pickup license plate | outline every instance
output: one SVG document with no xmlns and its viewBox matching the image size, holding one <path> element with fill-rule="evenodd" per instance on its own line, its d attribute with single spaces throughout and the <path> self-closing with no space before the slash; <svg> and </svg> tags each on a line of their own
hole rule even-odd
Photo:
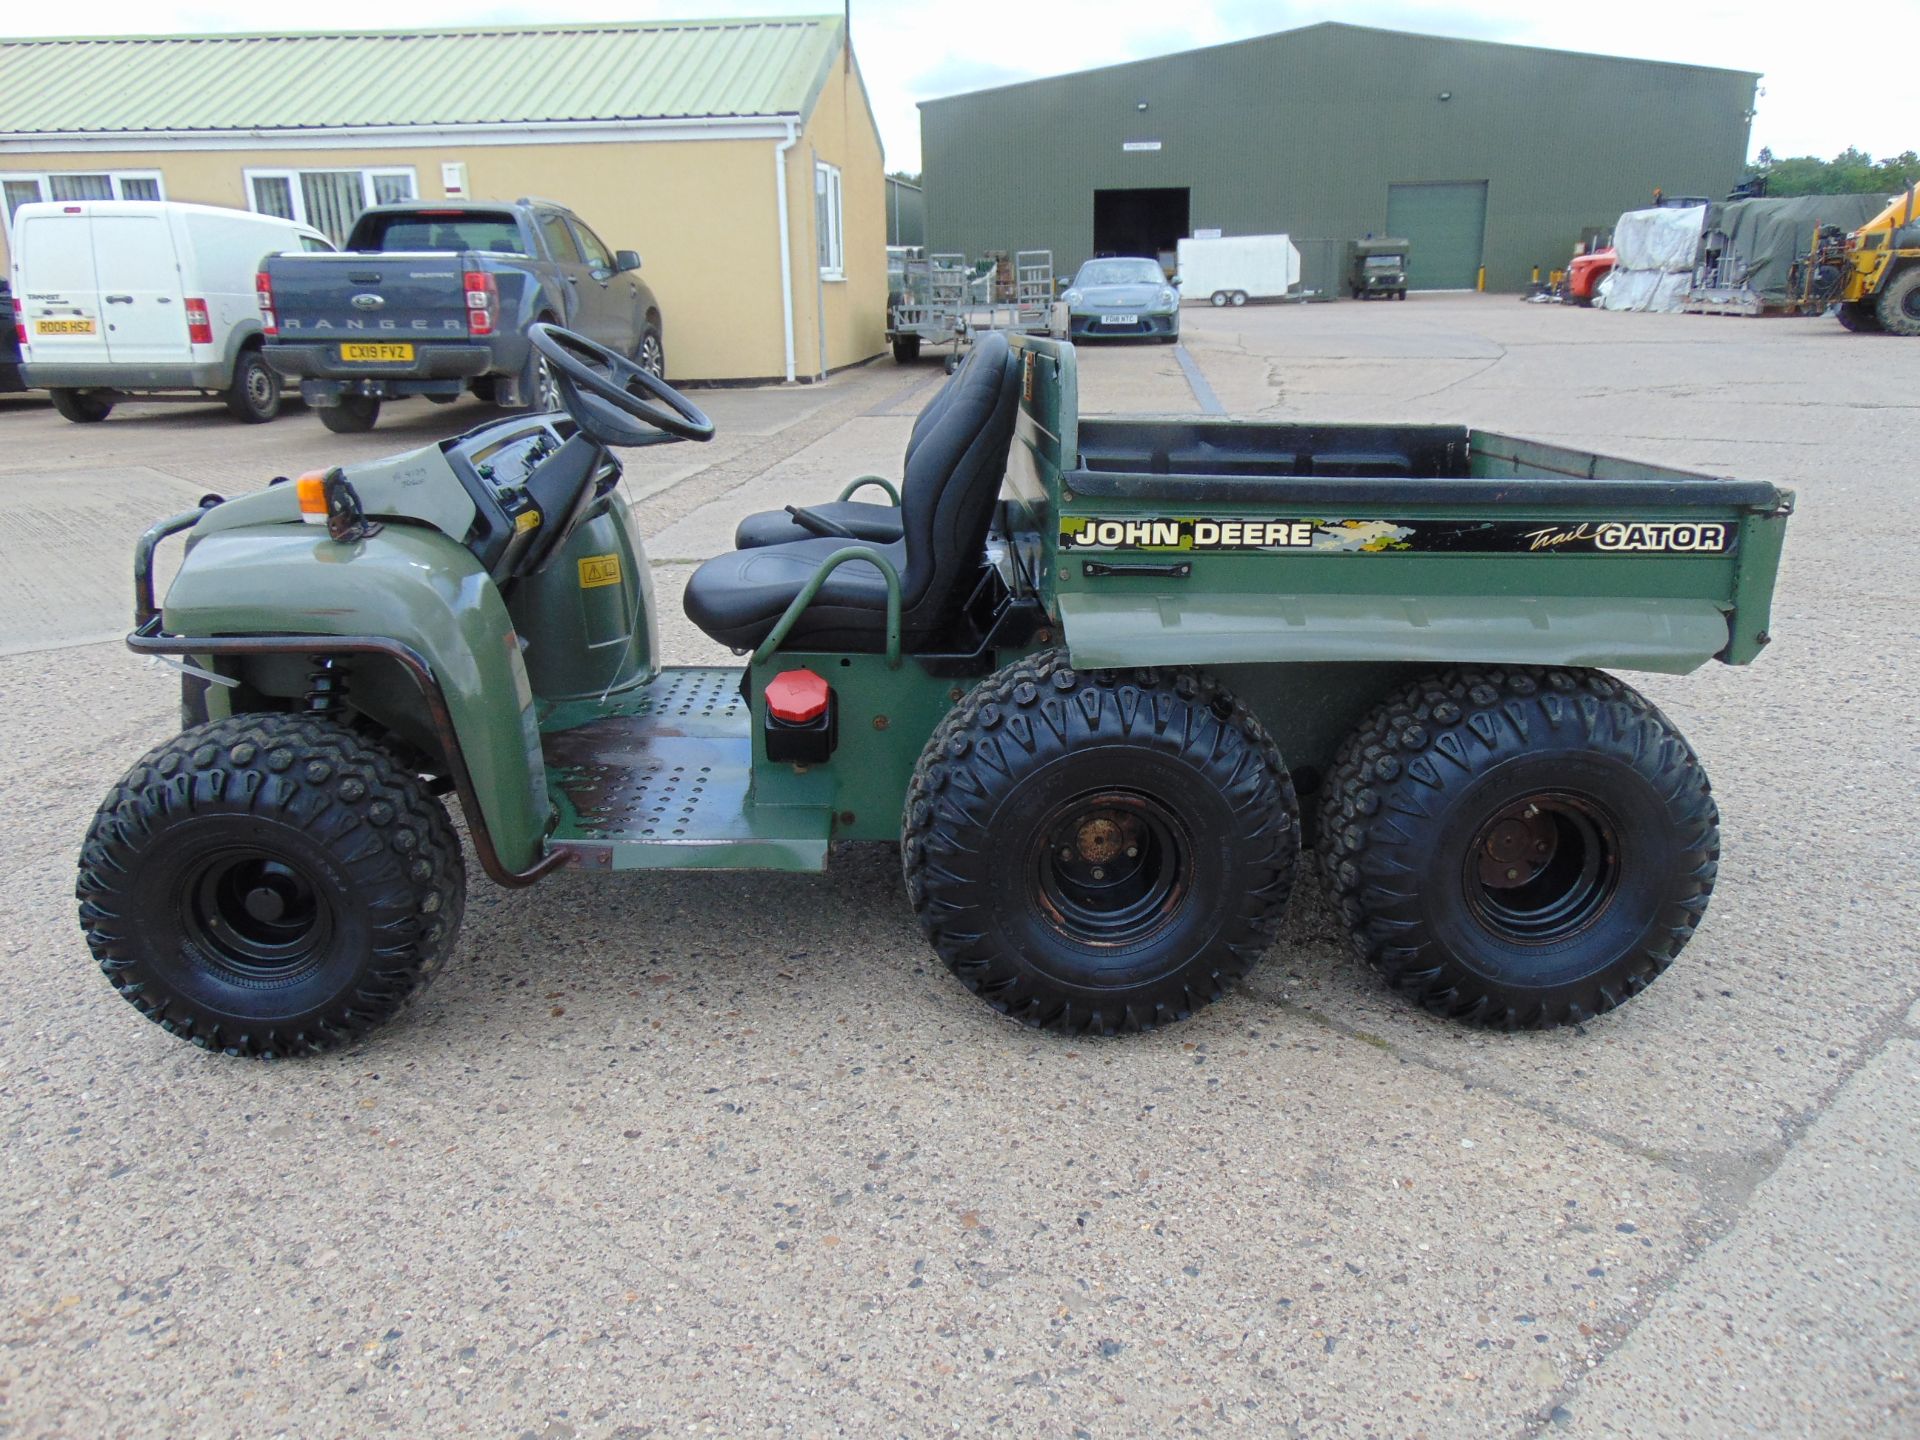
<svg viewBox="0 0 1920 1440">
<path fill-rule="evenodd" d="M 92 317 L 84 318 L 40 318 L 35 321 L 35 334 L 40 335 L 91 335 L 96 333 L 96 322 Z"/>
<path fill-rule="evenodd" d="M 1129 313 L 1122 314 L 1102 314 L 1099 321 L 1104 325 L 1133 325 L 1138 323 L 1138 315 Z"/>
<path fill-rule="evenodd" d="M 414 346 L 409 343 L 344 343 L 339 346 L 341 360 L 347 362 L 369 362 L 404 363 L 413 361 L 415 357 Z"/>
</svg>

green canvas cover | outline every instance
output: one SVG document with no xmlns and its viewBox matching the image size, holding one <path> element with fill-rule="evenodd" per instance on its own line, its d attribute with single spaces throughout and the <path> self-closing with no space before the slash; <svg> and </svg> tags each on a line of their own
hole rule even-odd
<svg viewBox="0 0 1920 1440">
<path fill-rule="evenodd" d="M 1781 304 L 1788 298 L 1789 275 L 1795 259 L 1808 254 L 1816 225 L 1833 225 L 1849 233 L 1884 208 L 1886 197 L 1879 195 L 1823 195 L 1781 198 L 1763 198 L 1718 202 L 1708 205 L 1703 234 L 1702 255 L 1720 252 L 1717 284 L 1747 286 L 1767 304 Z"/>
</svg>

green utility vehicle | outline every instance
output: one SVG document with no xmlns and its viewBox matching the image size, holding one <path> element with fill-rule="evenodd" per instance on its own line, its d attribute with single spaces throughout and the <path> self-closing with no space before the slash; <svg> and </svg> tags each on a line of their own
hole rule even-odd
<svg viewBox="0 0 1920 1440">
<path fill-rule="evenodd" d="M 449 956 L 463 914 L 463 850 L 439 797 L 456 797 L 480 865 L 497 884 L 523 887 L 556 870 L 823 869 L 835 840 L 899 843 L 909 898 L 928 937 L 958 978 L 1001 1013 L 1054 1031 L 1116 1033 L 1181 1019 L 1221 995 L 1273 941 L 1300 868 L 1304 793 L 1326 885 L 1359 953 L 1416 1002 L 1471 1023 L 1508 1027 L 1575 1022 L 1619 1004 L 1658 976 L 1700 922 L 1717 869 L 1717 815 L 1699 759 L 1658 709 L 1598 666 L 1677 673 L 1759 654 L 1792 496 L 1771 486 L 1636 465 L 1461 427 L 1310 425 L 1079 417 L 1072 345 L 987 333 L 915 424 L 901 483 L 863 478 L 887 498 L 755 514 L 686 587 L 690 619 L 748 657 L 737 667 L 662 666 L 646 562 L 610 447 L 710 438 L 712 424 L 661 379 L 577 335 L 535 327 L 567 413 L 507 419 L 398 457 L 328 470 L 160 522 L 136 555 L 136 651 L 182 658 L 187 726 L 136 764 L 104 800 L 80 854 L 80 922 L 107 979 L 142 1012 L 185 1040 L 234 1055 L 287 1055 L 339 1047 L 399 1011 Z M 161 609 L 152 596 L 155 545 L 184 530 L 187 550 Z"/>
<path fill-rule="evenodd" d="M 1348 242 L 1346 285 L 1350 297 L 1357 300 L 1380 297 L 1405 301 L 1407 294 L 1407 259 L 1411 244 L 1405 239 L 1369 237 Z"/>
</svg>

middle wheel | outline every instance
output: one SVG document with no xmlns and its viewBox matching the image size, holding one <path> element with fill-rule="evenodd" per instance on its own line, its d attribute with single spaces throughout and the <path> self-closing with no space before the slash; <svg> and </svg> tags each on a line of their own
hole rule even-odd
<svg viewBox="0 0 1920 1440">
<path fill-rule="evenodd" d="M 1226 691 L 1193 671 L 1077 672 L 1060 651 L 1047 651 L 1015 663 L 984 680 L 935 730 L 914 773 L 903 822 L 903 859 L 908 890 L 924 931 L 956 976 L 997 1010 L 1032 1026 L 1064 1032 L 1108 1034 L 1147 1029 L 1192 1015 L 1249 970 L 1276 934 L 1291 888 L 1300 845 L 1297 801 L 1281 757 L 1259 721 Z"/>
</svg>

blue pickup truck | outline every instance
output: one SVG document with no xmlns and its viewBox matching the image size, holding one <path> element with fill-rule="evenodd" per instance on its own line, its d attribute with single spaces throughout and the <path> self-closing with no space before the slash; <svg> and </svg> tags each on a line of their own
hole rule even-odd
<svg viewBox="0 0 1920 1440">
<path fill-rule="evenodd" d="M 663 318 L 653 293 L 638 276 L 642 258 L 632 250 L 612 250 L 564 205 L 524 198 L 510 204 L 471 202 L 411 203 L 371 207 L 358 218 L 339 254 L 282 254 L 268 257 L 257 281 L 267 360 L 280 375 L 299 383 L 302 397 L 335 433 L 361 432 L 375 425 L 383 400 L 415 396 L 446 404 L 467 390 L 503 408 L 552 409 L 555 399 L 551 375 L 528 341 L 528 328 L 543 320 L 581 332 L 664 378 Z"/>
</svg>

